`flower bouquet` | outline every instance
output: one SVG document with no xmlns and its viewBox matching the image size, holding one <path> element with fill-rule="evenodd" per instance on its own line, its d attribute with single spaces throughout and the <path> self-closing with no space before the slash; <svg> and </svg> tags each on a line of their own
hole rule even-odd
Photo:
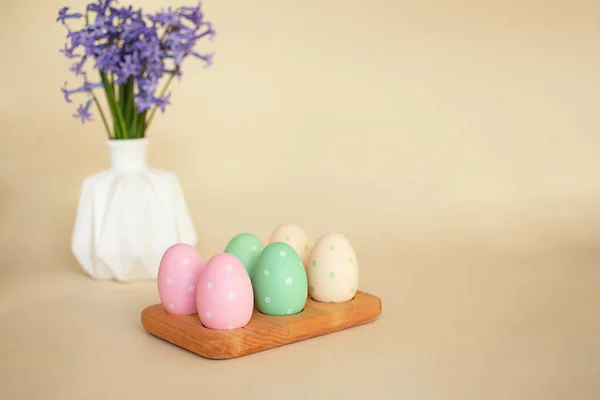
<svg viewBox="0 0 600 400">
<path fill-rule="evenodd" d="M 212 65 L 213 53 L 200 53 L 194 48 L 204 38 L 212 40 L 215 34 L 211 23 L 205 20 L 200 4 L 167 9 L 151 14 L 129 6 L 118 6 L 116 0 L 97 0 L 88 4 L 83 12 L 73 12 L 66 6 L 59 10 L 57 19 L 67 30 L 66 41 L 61 51 L 71 62 L 70 71 L 81 80 L 79 86 L 71 87 L 66 83 L 61 89 L 65 99 L 69 104 L 78 96 L 84 97 L 73 115 L 83 123 L 93 120 L 91 108 L 95 106 L 108 135 L 107 143 L 111 158 L 111 168 L 86 179 L 83 183 L 72 240 L 72 250 L 84 270 L 94 278 L 124 281 L 155 279 L 161 256 L 168 247 L 176 243 L 196 244 L 195 230 L 177 177 L 172 173 L 151 168 L 147 165 L 146 154 L 148 143 L 147 132 L 158 109 L 163 113 L 170 102 L 171 94 L 169 89 L 173 79 L 182 77 L 182 64 L 188 56 L 200 60 L 204 68 Z M 105 108 L 101 103 L 97 92 L 104 92 Z M 80 23 L 80 30 L 73 27 L 74 23 Z"/>
<path fill-rule="evenodd" d="M 115 139 L 143 138 L 158 109 L 163 112 L 170 101 L 169 87 L 174 77 L 181 77 L 183 60 L 190 56 L 203 60 L 205 68 L 212 64 L 213 53 L 201 54 L 194 49 L 199 40 L 205 37 L 212 40 L 215 33 L 210 22 L 205 21 L 200 4 L 194 7 L 180 7 L 174 10 L 170 8 L 153 14 L 144 14 L 141 9 L 135 10 L 130 6 L 117 8 L 115 0 L 100 0 L 88 4 L 84 13 L 69 12 L 69 7 L 63 7 L 59 12 L 57 21 L 63 24 L 68 31 L 64 48 L 60 50 L 67 58 L 73 60 L 70 70 L 83 81 L 80 87 L 68 88 L 66 83 L 62 90 L 65 100 L 71 104 L 73 94 L 85 94 L 88 100 L 79 106 L 74 116 L 84 122 L 91 120 L 90 107 L 94 104 L 97 108 L 109 138 Z M 110 123 L 95 94 L 94 89 L 101 89 L 105 94 L 112 122 Z M 83 29 L 73 30 L 70 25 L 71 21 L 84 19 Z M 87 67 L 92 67 L 96 79 L 89 79 Z"/>
</svg>

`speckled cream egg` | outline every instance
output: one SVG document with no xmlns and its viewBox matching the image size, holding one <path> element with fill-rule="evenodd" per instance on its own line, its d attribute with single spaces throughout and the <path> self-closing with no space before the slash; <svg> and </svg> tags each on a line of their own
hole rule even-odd
<svg viewBox="0 0 600 400">
<path fill-rule="evenodd" d="M 252 316 L 254 306 L 253 289 L 249 276 L 240 260 L 234 255 L 227 253 L 220 253 L 209 259 L 200 276 L 197 286 L 197 306 L 198 314 L 203 325 L 209 329 L 224 330 L 241 328 L 248 324 Z"/>
<path fill-rule="evenodd" d="M 205 262 L 197 251 L 190 245 L 182 243 L 178 243 L 171 246 L 166 250 L 161 259 L 159 266 L 157 278 L 158 293 L 162 304 L 165 310 L 170 313 L 180 315 L 188 315 L 197 313 L 196 304 L 196 287 L 200 273 L 204 266 Z"/>
<path fill-rule="evenodd" d="M 306 304 L 308 287 L 306 272 L 298 255 L 290 245 L 280 242 L 276 242 L 268 245 L 263 251 L 254 272 L 253 287 L 256 307 L 261 313 L 273 316 L 293 315 L 302 312 Z"/>
<path fill-rule="evenodd" d="M 291 246 L 296 252 L 300 258 L 305 267 L 307 264 L 307 258 L 310 251 L 310 243 L 307 235 L 303 229 L 297 225 L 293 224 L 281 224 L 274 230 L 268 243 L 282 242 Z"/>
<path fill-rule="evenodd" d="M 223 252 L 235 255 L 243 264 L 252 282 L 254 268 L 263 249 L 263 243 L 256 235 L 249 233 L 240 233 L 231 239 Z"/>
<path fill-rule="evenodd" d="M 359 278 L 358 261 L 354 250 L 347 238 L 340 233 L 327 233 L 318 239 L 309 255 L 307 272 L 310 296 L 314 301 L 333 303 L 345 302 L 353 299 L 358 288 Z"/>
</svg>

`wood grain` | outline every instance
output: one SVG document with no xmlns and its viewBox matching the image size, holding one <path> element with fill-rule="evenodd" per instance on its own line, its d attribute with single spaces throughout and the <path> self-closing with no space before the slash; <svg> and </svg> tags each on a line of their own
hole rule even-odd
<svg viewBox="0 0 600 400">
<path fill-rule="evenodd" d="M 141 317 L 142 323 L 147 332 L 166 341 L 206 358 L 213 359 L 231 359 L 350 328 L 374 321 L 380 315 L 382 307 L 380 298 L 358 290 L 353 300 L 343 303 L 331 304 L 317 302 L 309 298 L 305 308 L 301 313 L 288 316 L 268 316 L 255 309 L 250 323 L 242 328 L 230 330 L 214 330 L 204 327 L 197 315 L 180 316 L 167 313 L 161 304 L 152 305 L 143 310 Z"/>
</svg>

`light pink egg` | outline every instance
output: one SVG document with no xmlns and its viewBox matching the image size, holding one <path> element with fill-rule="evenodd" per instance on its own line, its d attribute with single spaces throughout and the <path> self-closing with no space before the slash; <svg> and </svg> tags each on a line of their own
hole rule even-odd
<svg viewBox="0 0 600 400">
<path fill-rule="evenodd" d="M 198 280 L 197 295 L 197 310 L 202 323 L 207 328 L 220 330 L 240 328 L 248 324 L 251 318 L 254 306 L 253 290 L 250 279 L 241 261 L 232 254 L 221 253 L 212 257 L 206 264 Z"/>
<path fill-rule="evenodd" d="M 191 245 L 180 243 L 170 246 L 164 253 L 159 266 L 157 281 L 159 296 L 162 304 L 165 310 L 170 313 L 180 315 L 189 315 L 197 313 L 196 302 L 196 289 L 201 270 L 204 268 L 205 262 L 197 251 Z"/>
</svg>

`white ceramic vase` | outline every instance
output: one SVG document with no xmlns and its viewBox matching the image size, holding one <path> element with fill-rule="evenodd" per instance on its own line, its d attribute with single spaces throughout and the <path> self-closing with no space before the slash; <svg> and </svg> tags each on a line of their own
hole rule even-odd
<svg viewBox="0 0 600 400">
<path fill-rule="evenodd" d="M 81 192 L 72 239 L 72 251 L 84 271 L 93 278 L 100 280 L 115 279 L 122 282 L 156 280 L 160 260 L 167 248 L 176 243 L 185 243 L 195 247 L 197 239 L 192 220 L 178 179 L 173 173 L 151 168 L 147 163 L 148 138 L 107 141 L 111 162 L 110 169 L 85 179 Z"/>
</svg>

